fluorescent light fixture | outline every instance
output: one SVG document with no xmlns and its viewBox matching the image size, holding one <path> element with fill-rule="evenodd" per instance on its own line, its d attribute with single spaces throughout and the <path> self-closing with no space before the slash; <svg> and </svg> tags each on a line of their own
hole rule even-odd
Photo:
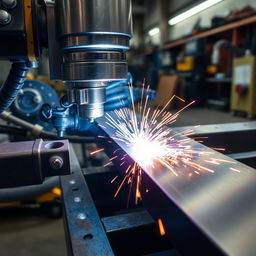
<svg viewBox="0 0 256 256">
<path fill-rule="evenodd" d="M 153 36 L 159 33 L 160 31 L 159 27 L 155 27 L 153 28 L 150 30 L 149 30 L 148 34 L 150 35 L 148 36 Z"/>
<path fill-rule="evenodd" d="M 224 0 L 206 0 L 200 4 L 172 18 L 168 21 L 169 25 L 174 25 L 196 14 L 218 3 Z"/>
</svg>

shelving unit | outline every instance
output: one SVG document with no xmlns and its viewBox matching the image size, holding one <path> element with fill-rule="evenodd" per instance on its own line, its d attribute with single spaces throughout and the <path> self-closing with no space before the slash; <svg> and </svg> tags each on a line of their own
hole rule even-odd
<svg viewBox="0 0 256 256">
<path fill-rule="evenodd" d="M 175 47 L 184 45 L 186 43 L 191 40 L 196 39 L 205 38 L 217 35 L 226 32 L 232 32 L 232 43 L 236 45 L 237 39 L 238 41 L 237 29 L 244 26 L 249 25 L 256 23 L 256 14 L 236 21 L 231 21 L 230 23 L 214 28 L 203 31 L 197 34 L 189 36 L 185 38 L 178 39 L 167 43 L 161 48 L 152 49 L 144 51 L 144 55 L 150 55 L 154 53 L 155 51 L 160 50 L 167 50 Z"/>
<path fill-rule="evenodd" d="M 186 38 L 179 39 L 172 42 L 168 43 L 164 45 L 163 49 L 169 49 L 182 45 L 191 40 L 195 39 L 204 38 L 216 35 L 224 32 L 231 31 L 233 32 L 233 37 L 237 36 L 236 35 L 236 29 L 243 26 L 248 25 L 255 23 L 256 23 L 256 15 L 255 15 L 236 21 L 234 21 L 230 23 L 205 31 L 199 33 L 195 35 L 190 36 Z"/>
</svg>

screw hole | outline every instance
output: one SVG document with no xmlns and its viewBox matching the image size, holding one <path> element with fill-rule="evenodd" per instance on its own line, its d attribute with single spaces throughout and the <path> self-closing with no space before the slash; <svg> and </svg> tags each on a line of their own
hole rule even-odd
<svg viewBox="0 0 256 256">
<path fill-rule="evenodd" d="M 85 235 L 84 235 L 83 239 L 86 240 L 92 240 L 93 236 L 92 234 L 87 234 Z"/>
<path fill-rule="evenodd" d="M 71 189 L 73 190 L 71 191 L 76 191 L 80 190 L 76 187 Z"/>
<path fill-rule="evenodd" d="M 46 144 L 45 147 L 49 149 L 55 149 L 60 148 L 65 145 L 64 144 L 63 142 L 50 142 Z"/>
</svg>

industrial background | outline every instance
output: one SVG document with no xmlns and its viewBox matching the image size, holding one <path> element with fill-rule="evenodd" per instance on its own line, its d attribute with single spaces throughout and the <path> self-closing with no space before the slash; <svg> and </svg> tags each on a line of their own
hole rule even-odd
<svg viewBox="0 0 256 256">
<path fill-rule="evenodd" d="M 256 145 L 256 0 L 131 0 L 66 0 L 60 1 L 0 0 L 0 106 L 0 256 L 61 255 L 125 255 L 166 256 L 199 255 L 256 255 L 256 203 Z M 158 174 L 149 170 L 150 155 L 149 144 L 143 144 L 135 154 L 129 146 L 130 140 L 119 138 L 120 134 L 132 137 L 133 122 L 144 122 L 140 118 L 136 119 L 127 109 L 133 111 L 134 103 L 138 102 L 138 114 L 148 118 L 145 101 L 150 109 L 156 111 L 143 129 L 158 122 L 165 125 L 153 129 L 160 133 L 166 131 L 164 145 L 169 147 L 171 143 L 177 143 L 174 151 L 170 151 L 164 166 L 156 165 L 153 169 L 159 170 Z M 141 163 L 137 176 L 130 170 L 131 162 Z M 178 141 L 173 133 L 184 136 Z M 7 86 L 15 89 L 18 93 L 8 91 Z M 160 155 L 158 146 L 152 153 Z M 32 36 L 34 47 L 28 46 Z M 183 156 L 176 156 L 181 148 Z M 124 130 L 121 125 L 127 125 L 128 129 Z M 164 174 L 165 167 L 170 170 Z M 189 142 L 188 147 L 182 145 Z"/>
</svg>

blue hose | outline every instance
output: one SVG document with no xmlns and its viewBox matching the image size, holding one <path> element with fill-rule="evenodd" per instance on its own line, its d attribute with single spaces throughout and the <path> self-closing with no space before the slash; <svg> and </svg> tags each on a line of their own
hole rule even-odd
<svg viewBox="0 0 256 256">
<path fill-rule="evenodd" d="M 0 113 L 1 113 L 5 110 L 10 107 L 10 106 L 13 102 L 18 94 L 19 91 L 23 86 L 26 79 L 26 76 L 28 72 L 28 68 L 24 62 L 13 62 L 12 66 L 6 81 L 2 86 L 0 89 Z"/>
</svg>

